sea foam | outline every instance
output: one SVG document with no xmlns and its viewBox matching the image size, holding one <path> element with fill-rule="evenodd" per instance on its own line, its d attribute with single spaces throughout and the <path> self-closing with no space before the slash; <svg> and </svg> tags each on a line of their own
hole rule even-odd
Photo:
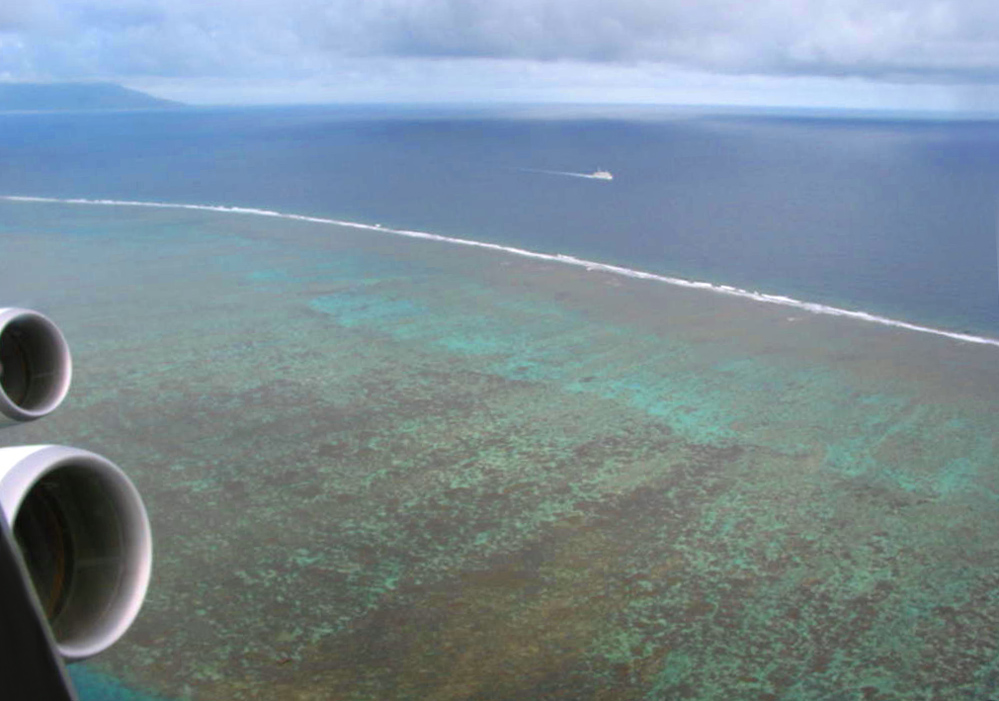
<svg viewBox="0 0 999 701">
<path fill-rule="evenodd" d="M 34 197 L 8 195 L 0 198 L 9 201 L 127 207 L 139 207 L 204 211 L 269 217 L 347 227 L 414 238 L 486 249 L 523 257 L 581 267 L 589 271 L 598 271 L 626 277 L 663 283 L 675 286 L 705 291 L 803 310 L 816 314 L 844 317 L 910 331 L 929 334 L 964 342 L 999 347 L 999 339 L 949 331 L 906 322 L 859 310 L 850 310 L 783 296 L 752 291 L 730 286 L 679 278 L 588 260 L 565 254 L 551 254 L 486 242 L 446 236 L 422 231 L 392 228 L 386 226 L 244 207 L 215 205 L 99 199 Z"/>
</svg>

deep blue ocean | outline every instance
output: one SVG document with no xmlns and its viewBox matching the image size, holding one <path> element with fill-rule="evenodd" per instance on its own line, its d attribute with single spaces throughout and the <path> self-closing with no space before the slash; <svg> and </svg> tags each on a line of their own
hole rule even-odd
<svg viewBox="0 0 999 701">
<path fill-rule="evenodd" d="M 379 224 L 524 247 L 871 312 L 951 330 L 999 336 L 999 278 L 995 235 L 999 202 L 999 122 L 645 112 L 557 111 L 307 107 L 73 114 L 0 114 L 0 194 L 245 206 Z M 601 168 L 615 174 L 611 182 L 541 172 L 589 173 Z"/>
</svg>

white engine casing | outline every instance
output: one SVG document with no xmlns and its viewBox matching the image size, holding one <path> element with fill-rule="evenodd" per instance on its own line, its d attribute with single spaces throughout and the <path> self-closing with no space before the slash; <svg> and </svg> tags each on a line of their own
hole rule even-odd
<svg viewBox="0 0 999 701">
<path fill-rule="evenodd" d="M 54 636 L 59 653 L 68 661 L 85 659 L 103 651 L 120 638 L 134 621 L 145 597 L 151 575 L 152 541 L 148 517 L 139 493 L 125 474 L 116 465 L 95 454 L 74 448 L 42 445 L 0 449 L 0 511 L 11 527 L 29 569 L 35 589 Z"/>
</svg>

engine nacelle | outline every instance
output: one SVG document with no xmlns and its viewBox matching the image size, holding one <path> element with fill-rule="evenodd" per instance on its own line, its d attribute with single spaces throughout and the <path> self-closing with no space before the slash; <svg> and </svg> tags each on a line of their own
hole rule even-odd
<svg viewBox="0 0 999 701">
<path fill-rule="evenodd" d="M 69 389 L 72 372 L 71 358 L 66 341 L 56 325 L 43 315 L 33 311 L 17 308 L 0 308 L 0 424 L 28 421 L 42 417 L 54 410 L 62 401 Z"/>
<path fill-rule="evenodd" d="M 147 514 L 137 489 L 117 466 L 94 453 L 62 446 L 31 446 L 0 449 L 0 511 L 11 527 L 61 655 L 69 662 L 98 654 L 119 639 L 134 621 L 144 600 L 152 569 L 152 538 Z"/>
</svg>

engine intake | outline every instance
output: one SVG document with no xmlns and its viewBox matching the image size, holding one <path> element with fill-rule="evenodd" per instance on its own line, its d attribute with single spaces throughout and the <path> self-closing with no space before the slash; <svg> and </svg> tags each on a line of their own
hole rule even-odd
<svg viewBox="0 0 999 701">
<path fill-rule="evenodd" d="M 44 416 L 57 408 L 67 394 L 71 381 L 72 367 L 71 358 L 66 341 L 56 325 L 43 315 L 33 311 L 17 308 L 0 308 L 0 423 L 30 421 Z"/>
<path fill-rule="evenodd" d="M 151 575 L 152 541 L 147 513 L 137 489 L 117 466 L 94 453 L 62 446 L 32 446 L 0 449 L 0 510 L 11 527 L 61 655 L 70 662 L 96 655 L 118 641 L 134 620 L 143 602 Z"/>
</svg>

